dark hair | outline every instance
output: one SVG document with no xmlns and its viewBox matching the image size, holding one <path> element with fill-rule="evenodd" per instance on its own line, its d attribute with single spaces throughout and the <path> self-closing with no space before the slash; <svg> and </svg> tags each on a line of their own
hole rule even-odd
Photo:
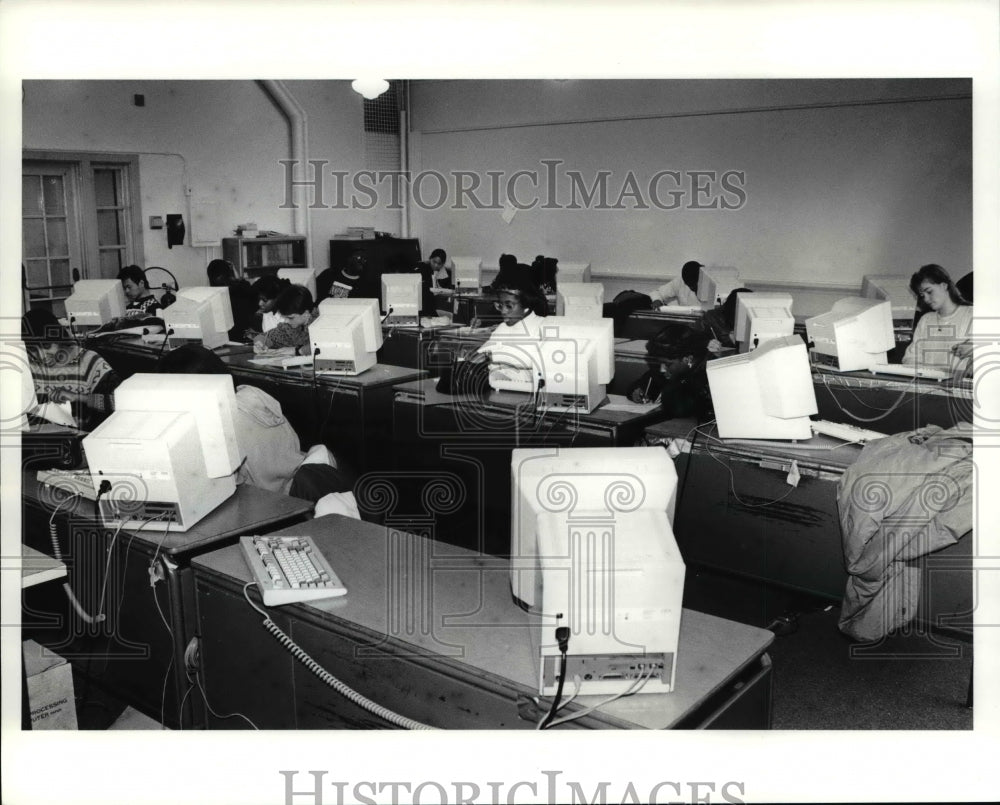
<svg viewBox="0 0 1000 805">
<path fill-rule="evenodd" d="M 275 310 L 283 316 L 301 314 L 311 310 L 314 306 L 313 296 L 305 286 L 291 284 L 280 292 L 276 299 Z"/>
<path fill-rule="evenodd" d="M 130 280 L 137 285 L 145 285 L 146 289 L 150 288 L 143 269 L 136 265 L 130 265 L 122 268 L 117 275 L 117 279 L 123 283 L 127 280 Z"/>
<path fill-rule="evenodd" d="M 726 322 L 730 329 L 735 328 L 736 310 L 738 301 L 737 296 L 742 293 L 752 293 L 752 290 L 747 288 L 737 288 L 730 292 L 722 306 L 722 311 Z"/>
<path fill-rule="evenodd" d="M 507 269 L 512 269 L 518 264 L 516 256 L 509 254 L 501 254 L 498 263 L 499 269 L 501 272 Z"/>
<path fill-rule="evenodd" d="M 680 359 L 690 355 L 697 361 L 705 358 L 709 341 L 708 334 L 681 324 L 667 324 L 646 343 L 647 354 L 655 357 L 669 359 Z"/>
<path fill-rule="evenodd" d="M 291 285 L 290 280 L 278 277 L 274 275 L 265 275 L 256 280 L 251 287 L 258 297 L 262 297 L 271 300 L 276 299 L 280 294 L 282 290 Z"/>
<path fill-rule="evenodd" d="M 923 266 L 910 277 L 910 290 L 920 299 L 919 289 L 922 282 L 927 281 L 937 284 L 946 284 L 951 301 L 959 305 L 968 305 L 969 303 L 963 296 L 948 273 L 942 266 L 935 264 L 928 264 Z"/>
<path fill-rule="evenodd" d="M 171 351 L 162 356 L 157 363 L 157 372 L 171 374 L 229 374 L 229 369 L 219 356 L 211 350 L 199 344 L 186 344 Z"/>
<path fill-rule="evenodd" d="M 508 293 L 516 296 L 522 306 L 540 316 L 545 316 L 547 312 L 547 304 L 545 296 L 535 283 L 530 278 L 530 267 L 518 265 L 515 270 L 501 271 L 491 285 L 491 289 L 495 294 Z"/>
<path fill-rule="evenodd" d="M 697 291 L 697 287 L 700 273 L 701 264 L 696 261 L 688 261 L 683 265 L 681 273 L 682 281 L 693 291 Z"/>
<path fill-rule="evenodd" d="M 59 322 L 55 315 L 49 310 L 40 308 L 27 310 L 21 321 L 21 332 L 22 340 L 27 343 L 38 342 L 65 341 L 69 339 L 67 331 Z"/>
<path fill-rule="evenodd" d="M 235 271 L 231 262 L 223 259 L 213 259 L 208 265 L 206 271 L 210 286 L 214 286 L 218 287 L 227 285 L 230 280 L 235 279 Z"/>
<path fill-rule="evenodd" d="M 439 248 L 432 251 L 428 259 L 431 260 L 437 257 L 441 259 L 442 263 L 447 260 L 447 256 L 446 252 L 442 249 Z"/>
</svg>

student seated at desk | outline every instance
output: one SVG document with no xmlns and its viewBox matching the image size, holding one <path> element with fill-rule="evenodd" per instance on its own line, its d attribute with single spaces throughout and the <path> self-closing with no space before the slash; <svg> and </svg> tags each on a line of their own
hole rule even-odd
<svg viewBox="0 0 1000 805">
<path fill-rule="evenodd" d="M 268 350 L 289 349 L 297 355 L 302 347 L 308 347 L 309 343 L 308 325 L 313 321 L 314 317 L 312 296 L 308 289 L 300 285 L 291 284 L 280 292 L 275 302 L 275 311 L 283 317 L 283 321 L 271 330 L 255 337 L 253 342 L 255 354 Z"/>
<path fill-rule="evenodd" d="M 236 440 L 246 459 L 238 471 L 237 483 L 243 483 L 315 502 L 331 494 L 338 496 L 327 501 L 325 513 L 332 513 L 330 507 L 336 500 L 340 506 L 334 511 L 359 517 L 353 494 L 354 475 L 324 445 L 315 445 L 307 452 L 301 451 L 299 437 L 285 417 L 277 400 L 259 388 L 247 385 L 236 386 L 237 417 L 236 422 Z M 157 371 L 170 374 L 230 374 L 226 364 L 212 351 L 200 345 L 188 344 L 169 352 L 159 360 Z"/>
<path fill-rule="evenodd" d="M 153 317 L 162 306 L 158 299 L 151 292 L 144 271 L 138 265 L 129 265 L 120 270 L 117 277 L 121 281 L 127 302 L 123 319 L 134 323 L 144 318 Z"/>
<path fill-rule="evenodd" d="M 927 311 L 921 316 L 914 329 L 912 340 L 903 357 L 902 363 L 923 368 L 933 367 L 969 373 L 972 369 L 972 344 L 969 338 L 972 330 L 973 308 L 964 298 L 945 269 L 935 264 L 929 264 L 922 267 L 911 276 L 910 287 Z"/>
<path fill-rule="evenodd" d="M 249 341 L 253 339 L 256 312 L 258 307 L 255 294 L 247 280 L 236 278 L 234 267 L 230 261 L 222 259 L 213 259 L 207 266 L 206 273 L 211 287 L 227 287 L 234 324 L 228 334 L 229 340 L 235 342 Z"/>
<path fill-rule="evenodd" d="M 731 291 L 722 305 L 707 311 L 703 314 L 703 325 L 712 338 L 708 344 L 708 351 L 716 355 L 727 350 L 736 349 L 738 345 L 735 338 L 735 325 L 737 298 L 740 293 L 752 293 L 749 288 L 738 288 Z"/>
<path fill-rule="evenodd" d="M 453 263 L 448 257 L 445 250 L 439 248 L 432 251 L 428 260 L 428 263 L 431 269 L 432 287 L 443 289 L 453 289 L 454 285 L 453 280 L 455 268 Z"/>
<path fill-rule="evenodd" d="M 676 299 L 678 305 L 687 306 L 701 306 L 697 294 L 697 289 L 700 269 L 703 265 L 696 261 L 688 261 L 683 265 L 681 275 L 658 287 L 651 295 L 654 306 L 658 303 L 662 305 L 668 304 L 671 300 Z"/>
<path fill-rule="evenodd" d="M 121 380 L 104 358 L 69 338 L 68 334 L 51 312 L 41 309 L 28 310 L 22 319 L 21 328 L 38 401 L 61 405 L 68 403 L 74 420 L 81 430 L 91 430 L 113 412 L 113 394 Z"/>
<path fill-rule="evenodd" d="M 339 268 L 332 267 L 320 273 L 316 281 L 318 300 L 329 298 L 380 298 L 381 294 L 380 280 L 376 272 L 369 269 L 367 258 L 360 252 L 356 252 L 351 257 L 347 266 Z"/>
<path fill-rule="evenodd" d="M 651 369 L 631 385 L 626 396 L 634 402 L 644 404 L 659 401 L 668 418 L 702 418 L 711 411 L 711 399 L 705 366 L 708 355 L 708 336 L 691 327 L 680 324 L 666 325 L 652 340 L 647 341 L 647 354 L 653 359 L 659 359 Z"/>
<path fill-rule="evenodd" d="M 259 320 L 254 335 L 268 333 L 285 319 L 275 310 L 277 299 L 283 290 L 291 285 L 290 280 L 279 278 L 274 275 L 266 275 L 255 281 L 251 287 L 257 298 L 257 309 L 256 316 Z"/>
</svg>

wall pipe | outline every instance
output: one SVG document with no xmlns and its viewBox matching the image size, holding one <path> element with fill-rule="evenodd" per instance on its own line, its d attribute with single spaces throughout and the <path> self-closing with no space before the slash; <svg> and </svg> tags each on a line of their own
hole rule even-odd
<svg viewBox="0 0 1000 805">
<path fill-rule="evenodd" d="M 259 80 L 258 83 L 269 97 L 273 100 L 288 122 L 290 134 L 291 158 L 296 165 L 300 166 L 299 180 L 305 180 L 308 164 L 308 140 L 307 117 L 304 110 L 281 80 Z M 304 188 L 300 192 L 303 197 L 293 208 L 293 228 L 295 234 L 302 234 L 306 236 L 306 266 L 311 268 L 313 263 L 312 256 L 311 220 L 308 205 L 304 198 L 305 193 Z M 292 200 L 296 197 L 293 191 Z"/>
</svg>

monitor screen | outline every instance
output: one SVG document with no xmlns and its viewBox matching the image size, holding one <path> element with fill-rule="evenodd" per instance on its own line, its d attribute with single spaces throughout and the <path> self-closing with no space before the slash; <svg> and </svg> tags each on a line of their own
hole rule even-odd
<svg viewBox="0 0 1000 805">
<path fill-rule="evenodd" d="M 452 256 L 452 262 L 455 268 L 453 283 L 455 290 L 478 292 L 482 285 L 482 258 L 469 256 Z"/>
<path fill-rule="evenodd" d="M 367 348 L 372 339 L 366 338 L 366 326 L 370 328 L 369 314 L 357 307 L 347 307 L 340 309 L 335 307 L 324 310 L 308 327 L 314 370 L 318 373 L 352 376 L 358 375 L 376 364 L 377 360 L 376 350 Z"/>
<path fill-rule="evenodd" d="M 699 300 L 703 302 L 708 302 L 715 305 L 721 305 L 732 291 L 741 286 L 738 269 L 728 267 L 702 266 L 699 273 L 697 293 Z"/>
<path fill-rule="evenodd" d="M 590 283 L 591 279 L 591 264 L 579 262 L 559 262 L 558 267 L 558 271 L 559 287 L 565 282 Z"/>
<path fill-rule="evenodd" d="M 121 282 L 116 279 L 81 279 L 74 284 L 72 295 L 65 300 L 66 313 L 71 330 L 80 327 L 98 327 L 124 315 L 126 304 Z"/>
<path fill-rule="evenodd" d="M 591 319 L 603 317 L 604 293 L 604 287 L 602 283 L 579 282 L 568 282 L 560 279 L 556 294 L 556 314 L 560 316 L 571 316 L 579 318 Z M 560 266 L 560 278 L 563 273 Z"/>
<path fill-rule="evenodd" d="M 902 324 L 908 325 L 912 323 L 917 307 L 917 300 L 910 287 L 910 275 L 864 275 L 860 295 L 859 296 L 879 300 L 888 300 L 891 304 L 893 320 Z"/>
<path fill-rule="evenodd" d="M 532 649 L 538 665 L 539 692 L 551 694 L 556 687 L 559 652 L 555 628 L 568 628 L 567 677 L 580 676 L 581 693 L 614 693 L 637 682 L 637 656 L 647 665 L 638 673 L 649 677 L 641 692 L 667 692 L 673 685 L 685 570 L 672 530 L 678 474 L 670 457 L 661 447 L 571 448 L 514 448 L 511 463 L 511 588 L 515 603 L 539 615 Z"/>
<path fill-rule="evenodd" d="M 197 286 L 180 289 L 177 293 L 175 302 L 161 311 L 167 334 L 171 339 L 198 342 L 210 349 L 221 346 L 228 342 L 229 332 L 234 323 L 228 287 Z"/>
<path fill-rule="evenodd" d="M 734 333 L 741 352 L 750 352 L 766 340 L 791 335 L 794 330 L 794 318 L 792 314 L 792 298 L 789 294 L 777 293 L 744 293 L 737 295 L 736 315 Z"/>
<path fill-rule="evenodd" d="M 719 437 L 726 438 L 767 439 L 810 439 L 812 435 L 809 417 L 817 413 L 817 404 L 806 346 L 798 335 L 769 339 L 752 352 L 707 361 L 706 369 Z"/>
<path fill-rule="evenodd" d="M 373 353 L 380 349 L 383 343 L 382 323 L 378 300 L 371 298 L 326 298 L 318 305 L 319 315 L 316 321 L 321 321 L 324 315 L 330 314 L 343 315 L 357 315 L 361 318 L 364 349 Z"/>
<path fill-rule="evenodd" d="M 895 345 L 891 303 L 887 300 L 867 299 L 859 297 L 849 297 L 837 301 L 830 312 L 805 320 L 806 332 L 814 364 L 841 371 L 871 369 L 877 364 L 887 363 L 887 354 Z"/>
<path fill-rule="evenodd" d="M 382 274 L 382 307 L 386 314 L 386 323 L 395 324 L 418 324 L 419 320 L 422 300 L 422 276 L 418 273 L 397 274 L 391 273 Z"/>
<path fill-rule="evenodd" d="M 106 481 L 110 488 L 100 501 L 102 517 L 135 528 L 153 520 L 172 530 L 186 531 L 235 492 L 235 476 L 245 456 L 237 440 L 237 409 L 233 379 L 227 375 L 164 375 L 139 373 L 125 379 L 115 391 L 115 412 L 82 441 L 96 490 Z"/>
<path fill-rule="evenodd" d="M 314 300 L 317 298 L 316 275 L 315 270 L 311 268 L 280 268 L 277 273 L 278 279 L 286 279 L 293 284 L 300 285 L 308 289 Z"/>
</svg>

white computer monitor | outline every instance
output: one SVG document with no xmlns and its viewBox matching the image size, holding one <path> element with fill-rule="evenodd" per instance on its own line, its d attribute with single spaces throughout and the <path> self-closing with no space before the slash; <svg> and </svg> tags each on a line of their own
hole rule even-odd
<svg viewBox="0 0 1000 805">
<path fill-rule="evenodd" d="M 278 279 L 286 279 L 293 284 L 300 285 L 308 289 L 314 300 L 317 298 L 316 275 L 314 268 L 280 268 L 277 273 Z"/>
<path fill-rule="evenodd" d="M 888 300 L 891 304 L 893 321 L 899 326 L 911 326 L 917 307 L 917 300 L 910 286 L 910 275 L 864 275 L 860 293 L 860 297 L 882 300 Z"/>
<path fill-rule="evenodd" d="M 817 404 L 806 346 L 799 336 L 795 335 L 767 340 L 751 352 L 707 361 L 706 369 L 718 432 L 720 438 L 808 440 L 812 437 L 809 417 L 817 413 Z"/>
<path fill-rule="evenodd" d="M 602 283 L 580 282 L 565 282 L 560 279 L 556 293 L 556 314 L 560 316 L 570 316 L 589 319 L 602 318 L 604 311 L 604 287 Z"/>
<path fill-rule="evenodd" d="M 175 302 L 160 311 L 166 330 L 167 338 L 174 342 L 188 342 L 199 343 L 208 348 L 213 349 L 228 343 L 229 333 L 234 324 L 228 286 L 195 286 L 178 290 Z"/>
<path fill-rule="evenodd" d="M 642 693 L 668 693 L 674 686 L 685 569 L 672 530 L 677 484 L 676 468 L 666 451 L 653 447 L 579 448 L 514 448 L 511 465 L 511 589 L 515 602 L 537 615 L 531 635 L 533 658 L 537 663 L 539 692 L 547 696 L 555 692 L 560 651 L 554 631 L 562 626 L 568 627 L 567 678 L 581 677 L 581 693 L 617 693 L 631 686 L 642 674 L 650 675 Z"/>
<path fill-rule="evenodd" d="M 106 481 L 109 489 L 100 496 L 100 512 L 106 523 L 132 528 L 148 525 L 176 531 L 186 531 L 235 493 L 237 472 L 246 454 L 237 441 L 237 408 L 233 381 L 229 375 L 170 375 L 137 373 L 123 381 L 115 391 L 115 412 L 82 441 L 95 491 Z"/>
<path fill-rule="evenodd" d="M 699 273 L 697 293 L 699 300 L 703 302 L 708 302 L 715 305 L 721 305 L 732 291 L 741 286 L 739 272 L 736 268 L 728 267 L 702 266 Z"/>
<path fill-rule="evenodd" d="M 362 323 L 362 331 L 364 339 L 364 347 L 366 351 L 374 352 L 381 348 L 383 341 L 379 300 L 372 298 L 326 298 L 318 306 L 319 316 L 318 320 L 328 313 L 332 313 L 342 315 L 350 313 L 360 316 Z"/>
<path fill-rule="evenodd" d="M 81 279 L 74 284 L 72 293 L 65 301 L 66 316 L 71 330 L 98 327 L 123 316 L 126 308 L 126 303 L 121 282 L 116 279 Z"/>
<path fill-rule="evenodd" d="M 776 293 L 745 293 L 737 295 L 735 326 L 735 339 L 738 343 L 740 352 L 751 351 L 767 340 L 791 335 L 794 330 L 794 318 L 792 314 L 792 298 L 790 294 Z"/>
<path fill-rule="evenodd" d="M 369 317 L 366 312 L 356 307 L 334 308 L 325 309 L 308 327 L 313 366 L 316 373 L 350 376 L 357 376 L 377 363 L 376 349 L 368 348 L 373 339 L 366 338 L 366 327 Z M 376 300 L 371 299 L 371 303 L 377 304 Z"/>
<path fill-rule="evenodd" d="M 559 262 L 557 268 L 557 285 L 561 287 L 562 283 L 589 283 L 591 280 L 591 264 L 580 262 Z"/>
<path fill-rule="evenodd" d="M 849 297 L 837 301 L 829 312 L 807 319 L 805 325 L 813 364 L 838 371 L 871 370 L 876 364 L 886 364 L 887 353 L 895 347 L 892 306 L 889 301 L 870 298 Z"/>
<path fill-rule="evenodd" d="M 455 290 L 471 292 L 478 292 L 482 285 L 482 257 L 454 256 L 451 259 L 455 269 L 454 271 L 453 284 Z"/>
<path fill-rule="evenodd" d="M 384 273 L 381 278 L 382 292 L 382 307 L 386 314 L 385 323 L 390 324 L 418 324 L 422 302 L 422 277 L 420 273 Z"/>
</svg>

